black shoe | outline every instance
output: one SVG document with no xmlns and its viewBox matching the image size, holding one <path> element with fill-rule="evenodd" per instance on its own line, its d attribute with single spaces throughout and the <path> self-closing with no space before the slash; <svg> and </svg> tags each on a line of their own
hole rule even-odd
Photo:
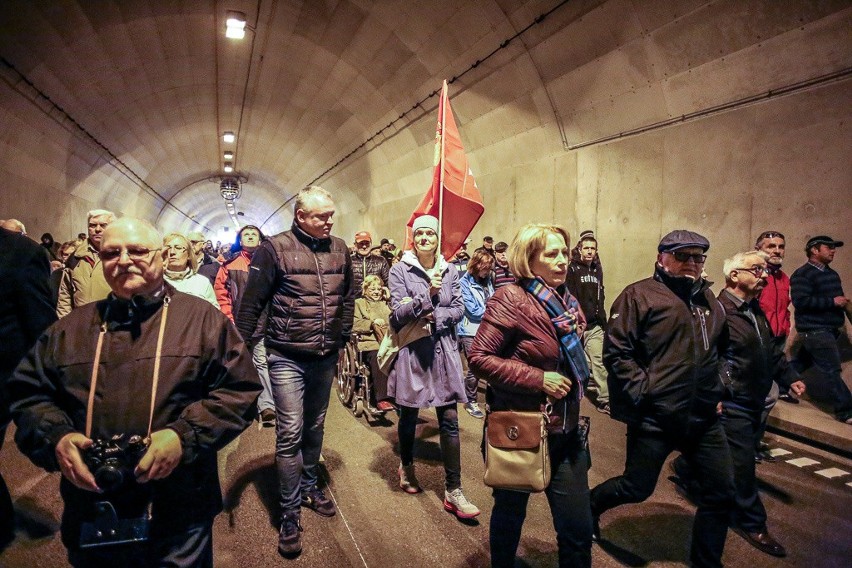
<svg viewBox="0 0 852 568">
<path fill-rule="evenodd" d="M 794 404 L 799 404 L 800 400 L 789 393 L 779 394 L 779 400 L 789 403 Z"/>
<path fill-rule="evenodd" d="M 596 406 L 596 410 L 601 413 L 608 415 L 611 415 L 611 412 L 610 405 L 607 401 Z"/>
<path fill-rule="evenodd" d="M 756 463 L 764 462 L 769 463 L 773 463 L 778 460 L 768 452 L 770 451 L 762 451 L 755 454 L 755 459 Z"/>
<path fill-rule="evenodd" d="M 299 555 L 302 551 L 301 534 L 303 529 L 300 523 L 300 516 L 296 513 L 290 513 L 283 516 L 279 533 L 278 553 L 285 558 L 292 558 Z"/>
<path fill-rule="evenodd" d="M 759 550 L 767 554 L 777 557 L 785 557 L 787 553 L 784 547 L 769 534 L 767 530 L 760 532 L 751 533 L 743 530 L 736 530 L 747 542 Z"/>
<path fill-rule="evenodd" d="M 301 502 L 301 506 L 311 509 L 320 515 L 326 517 L 330 517 L 336 515 L 336 508 L 333 502 L 325 496 L 322 490 L 315 486 L 307 493 L 302 495 Z"/>
<path fill-rule="evenodd" d="M 274 410 L 270 409 L 265 409 L 260 412 L 259 417 L 260 423 L 263 428 L 274 428 L 276 423 L 276 414 Z"/>
</svg>

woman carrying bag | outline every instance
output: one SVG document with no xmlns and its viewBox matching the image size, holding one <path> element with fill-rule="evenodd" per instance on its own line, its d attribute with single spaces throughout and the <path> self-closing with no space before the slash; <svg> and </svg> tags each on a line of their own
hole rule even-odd
<svg viewBox="0 0 852 568">
<path fill-rule="evenodd" d="M 440 431 L 440 444 L 445 473 L 445 493 L 444 508 L 460 518 L 469 519 L 480 514 L 480 510 L 466 499 L 461 488 L 461 462 L 457 402 L 467 403 L 455 329 L 464 312 L 457 269 L 445 261 L 438 251 L 438 221 L 434 216 L 424 215 L 415 219 L 412 228 L 414 248 L 404 253 L 400 262 L 391 268 L 389 276 L 391 299 L 390 325 L 398 332 L 415 322 L 421 322 L 431 330 L 429 334 L 401 346 L 389 373 L 388 395 L 394 399 L 399 408 L 398 434 L 400 442 L 399 486 L 408 494 L 420 493 L 421 489 L 414 473 L 414 445 L 419 408 L 435 407 Z"/>
<path fill-rule="evenodd" d="M 550 468 L 550 481 L 545 490 L 557 535 L 559 567 L 591 567 L 592 522 L 587 471 L 590 465 L 587 443 L 587 420 L 579 420 L 579 406 L 589 374 L 580 339 L 585 328 L 585 320 L 577 302 L 564 285 L 570 258 L 568 233 L 558 225 L 530 224 L 521 228 L 508 250 L 508 263 L 519 282 L 499 288 L 489 301 L 469 355 L 469 364 L 475 375 L 488 383 L 486 397 L 489 413 L 504 411 L 543 412 L 547 416 L 545 429 Z M 490 546 L 492 567 L 513 566 L 530 492 L 501 488 L 492 484 L 495 501 L 490 523 Z"/>
</svg>

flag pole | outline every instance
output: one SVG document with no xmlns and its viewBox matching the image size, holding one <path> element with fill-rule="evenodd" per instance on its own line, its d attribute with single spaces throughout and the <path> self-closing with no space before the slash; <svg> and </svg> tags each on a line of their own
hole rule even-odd
<svg viewBox="0 0 852 568">
<path fill-rule="evenodd" d="M 446 126 L 446 118 L 448 102 L 448 90 L 447 81 L 443 80 L 442 92 L 440 104 L 441 112 L 441 145 L 439 165 L 440 169 L 439 176 L 439 204 L 437 254 L 441 254 L 442 250 L 441 246 L 443 227 L 443 208 L 444 180 L 445 166 L 444 168 L 445 154 Z"/>
</svg>

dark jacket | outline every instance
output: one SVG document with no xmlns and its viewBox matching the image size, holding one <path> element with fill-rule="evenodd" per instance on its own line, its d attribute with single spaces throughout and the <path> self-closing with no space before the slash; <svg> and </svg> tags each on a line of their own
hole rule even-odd
<svg viewBox="0 0 852 568">
<path fill-rule="evenodd" d="M 476 377 L 488 383 L 487 402 L 491 411 L 509 410 L 532 411 L 539 410 L 546 400 L 546 396 L 542 389 L 545 371 L 557 371 L 560 354 L 560 346 L 553 323 L 542 305 L 536 299 L 517 284 L 511 284 L 498 289 L 487 302 L 486 309 L 468 355 L 469 365 Z M 576 427 L 579 414 L 579 402 L 569 396 L 553 406 L 550 419 L 549 432 L 562 432 L 564 423 L 566 430 L 572 430 Z M 586 328 L 583 321 L 581 328 Z"/>
<path fill-rule="evenodd" d="M 127 303 L 111 296 L 106 300 L 85 304 L 54 324 L 40 339 L 18 367 L 8 384 L 13 418 L 17 426 L 15 440 L 20 450 L 39 466 L 49 471 L 57 471 L 55 444 L 68 433 L 85 431 L 86 410 L 97 338 L 105 317 L 108 325 L 104 339 L 93 411 L 92 439 L 119 434 L 147 434 L 155 353 L 163 309 L 163 298 Z M 179 435 L 184 452 L 182 461 L 167 478 L 125 488 L 116 499 L 121 502 L 135 497 L 152 501 L 152 512 L 167 526 L 184 527 L 189 523 L 212 519 L 222 506 L 215 453 L 248 427 L 256 412 L 255 402 L 261 388 L 250 354 L 226 317 L 203 299 L 177 292 L 166 284 L 165 293 L 170 296 L 152 431 L 171 428 Z M 76 488 L 63 476 L 59 490 L 65 503 L 62 532 L 65 546 L 77 547 L 80 522 L 93 518 L 94 504 L 105 496 Z"/>
<path fill-rule="evenodd" d="M 354 309 L 354 293 L 350 255 L 345 242 L 337 237 L 316 239 L 302 231 L 294 221 L 292 229 L 269 238 L 254 251 L 250 267 L 249 277 L 236 320 L 237 327 L 245 340 L 249 341 L 254 333 L 261 313 L 268 309 L 267 329 L 264 340 L 267 349 L 277 354 L 304 358 L 328 355 L 336 351 L 348 341 L 351 333 Z"/>
<path fill-rule="evenodd" d="M 725 344 L 727 331 L 724 310 L 712 293 L 708 281 L 695 284 L 689 279 L 671 277 L 657 265 L 654 276 L 629 285 L 613 303 L 604 342 L 603 359 L 607 369 L 612 417 L 648 430 L 681 431 L 693 422 L 708 422 L 716 419 L 716 405 L 721 401 L 723 388 L 719 375 L 719 343 Z"/>
<path fill-rule="evenodd" d="M 840 276 L 828 266 L 819 268 L 809 262 L 796 270 L 790 277 L 792 302 L 795 309 L 795 324 L 797 331 L 812 331 L 822 329 L 836 329 L 844 325 L 844 309 L 834 304 L 834 297 L 844 296 Z"/>
<path fill-rule="evenodd" d="M 41 333 L 56 320 L 55 305 L 48 281 L 50 269 L 48 259 L 43 247 L 21 234 L 0 228 L 0 304 L 0 386 L 0 428 L 6 425 L 8 418 L 8 405 L 2 387 L 21 359 L 36 341 Z"/>
<path fill-rule="evenodd" d="M 604 303 L 605 299 L 602 268 L 596 257 L 589 266 L 578 259 L 572 259 L 569 265 L 566 280 L 566 285 L 570 291 L 577 299 L 586 318 L 588 326 L 598 325 L 605 328 L 607 317 Z"/>
<path fill-rule="evenodd" d="M 389 267 L 388 261 L 383 257 L 370 254 L 365 256 L 360 255 L 356 252 L 351 255 L 351 259 L 353 276 L 352 285 L 355 297 L 358 298 L 362 297 L 362 286 L 365 278 L 369 275 L 376 275 L 381 279 L 383 287 L 388 285 Z"/>
<path fill-rule="evenodd" d="M 202 261 L 198 267 L 197 273 L 209 279 L 212 285 L 214 283 L 220 267 L 220 262 L 204 251 Z"/>
<path fill-rule="evenodd" d="M 729 337 L 726 348 L 721 352 L 722 360 L 722 380 L 725 387 L 724 399 L 726 404 L 730 403 L 759 413 L 764 407 L 764 402 L 774 380 L 785 390 L 797 380 L 795 372 L 790 367 L 782 350 L 772 339 L 773 335 L 768 321 L 761 310 L 757 299 L 750 302 L 744 302 L 734 298 L 730 292 L 724 290 L 717 296 L 725 311 Z M 750 317 L 749 312 L 755 317 Z"/>
</svg>

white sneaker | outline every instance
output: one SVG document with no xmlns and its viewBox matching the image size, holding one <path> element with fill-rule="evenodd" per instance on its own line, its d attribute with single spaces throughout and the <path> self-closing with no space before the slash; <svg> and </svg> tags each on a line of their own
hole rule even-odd
<svg viewBox="0 0 852 568">
<path fill-rule="evenodd" d="M 469 402 L 464 405 L 465 410 L 473 417 L 479 419 L 483 419 L 485 416 L 484 412 L 482 411 L 477 402 Z"/>
<path fill-rule="evenodd" d="M 422 491 L 415 476 L 414 468 L 414 464 L 407 466 L 400 464 L 398 469 L 399 479 L 399 487 L 405 492 L 409 494 L 416 494 Z"/>
<path fill-rule="evenodd" d="M 476 517 L 480 514 L 480 510 L 467 499 L 459 487 L 453 491 L 445 492 L 444 509 L 453 513 L 458 517 L 462 519 L 468 519 Z"/>
</svg>

